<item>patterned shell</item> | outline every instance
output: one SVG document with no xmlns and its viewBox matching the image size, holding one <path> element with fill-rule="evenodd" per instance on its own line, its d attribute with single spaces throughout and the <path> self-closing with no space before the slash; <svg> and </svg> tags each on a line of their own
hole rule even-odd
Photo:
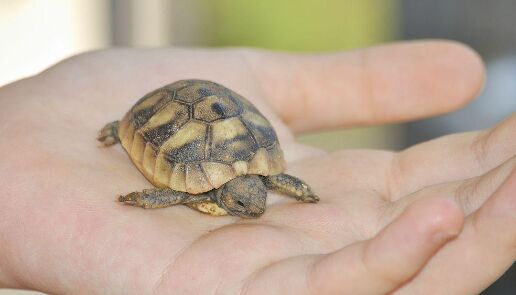
<svg viewBox="0 0 516 295">
<path fill-rule="evenodd" d="M 275 175 L 284 171 L 284 158 L 275 131 L 265 117 L 245 98 L 221 85 L 209 81 L 195 80 L 183 80 L 168 85 L 154 91 L 141 98 L 128 112 L 120 122 L 119 129 L 119 136 L 122 144 L 134 163 L 150 182 L 159 187 L 166 187 L 195 194 L 205 192 L 219 187 L 232 179 L 244 174 Z"/>
</svg>

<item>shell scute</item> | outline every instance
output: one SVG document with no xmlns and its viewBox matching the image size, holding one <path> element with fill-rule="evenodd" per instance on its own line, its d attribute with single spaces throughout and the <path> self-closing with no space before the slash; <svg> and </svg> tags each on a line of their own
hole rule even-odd
<svg viewBox="0 0 516 295">
<path fill-rule="evenodd" d="M 211 159 L 227 163 L 232 163 L 239 160 L 247 160 L 251 158 L 257 150 L 258 146 L 253 138 L 251 133 L 245 126 L 240 119 L 235 117 L 214 123 L 212 127 Z"/>
<path fill-rule="evenodd" d="M 206 122 L 212 122 L 217 120 L 230 118 L 239 115 L 241 107 L 228 97 L 212 95 L 205 98 L 198 102 L 194 106 L 194 118 Z"/>
<path fill-rule="evenodd" d="M 269 147 L 277 142 L 277 138 L 276 134 L 274 130 L 268 121 L 261 115 L 255 112 L 245 111 L 242 115 L 242 119 L 244 123 L 249 130 L 253 135 L 260 147 Z"/>
<path fill-rule="evenodd" d="M 191 163 L 186 165 L 186 191 L 191 193 L 196 194 L 208 191 L 213 189 L 213 187 L 208 180 L 201 166 L 201 164 L 197 163 Z"/>
<path fill-rule="evenodd" d="M 189 121 L 179 130 L 172 136 L 168 138 L 164 144 L 160 147 L 160 152 L 166 153 L 169 160 L 174 163 L 184 163 L 204 160 L 206 130 L 207 132 L 207 125 L 194 121 Z"/>
<path fill-rule="evenodd" d="M 245 98 L 223 86 L 213 82 L 198 80 L 183 80 L 165 86 L 146 95 L 133 106 L 120 122 L 119 132 L 122 144 L 139 170 L 157 187 L 169 187 L 175 190 L 197 194 L 219 187 L 233 178 L 247 174 L 272 175 L 281 173 L 285 165 L 282 152 L 275 132 L 267 119 Z"/>
<path fill-rule="evenodd" d="M 188 103 L 192 103 L 204 97 L 215 95 L 219 95 L 225 92 L 227 92 L 225 87 L 221 85 L 214 83 L 204 83 L 205 81 L 198 80 L 194 80 L 190 84 L 178 90 L 177 93 L 176 99 L 180 101 Z"/>
<path fill-rule="evenodd" d="M 189 121 L 189 106 L 173 101 L 169 103 L 147 121 L 140 129 L 146 141 L 150 142 L 158 149 L 185 124 Z"/>
</svg>

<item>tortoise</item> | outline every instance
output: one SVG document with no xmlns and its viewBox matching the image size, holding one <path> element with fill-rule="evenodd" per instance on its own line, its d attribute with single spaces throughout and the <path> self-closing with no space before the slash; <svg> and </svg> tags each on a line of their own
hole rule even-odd
<svg viewBox="0 0 516 295">
<path fill-rule="evenodd" d="M 120 142 L 137 168 L 156 188 L 121 195 L 118 200 L 126 204 L 147 208 L 160 208 L 180 204 L 186 205 L 201 212 L 217 216 L 229 214 L 246 218 L 257 218 L 265 212 L 267 189 L 273 190 L 307 203 L 315 203 L 320 199 L 305 182 L 293 176 L 282 173 L 285 168 L 284 156 L 275 131 L 269 122 L 251 102 L 235 92 L 215 82 L 200 80 L 181 80 L 150 92 L 140 99 L 125 115 L 121 120 L 108 123 L 99 133 L 97 139 L 107 147 Z"/>
</svg>

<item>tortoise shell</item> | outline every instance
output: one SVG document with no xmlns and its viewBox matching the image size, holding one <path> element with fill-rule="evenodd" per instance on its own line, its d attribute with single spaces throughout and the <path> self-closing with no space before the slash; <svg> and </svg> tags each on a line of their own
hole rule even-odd
<svg viewBox="0 0 516 295">
<path fill-rule="evenodd" d="M 158 187 L 168 187 L 175 190 L 196 194 L 212 190 L 237 177 L 244 174 L 272 175 L 281 173 L 284 169 L 284 158 L 275 132 L 269 122 L 248 100 L 231 90 L 214 82 L 198 80 L 182 80 L 160 88 L 144 96 L 131 108 L 120 122 L 118 133 L 122 144 L 136 166 L 152 184 Z"/>
</svg>

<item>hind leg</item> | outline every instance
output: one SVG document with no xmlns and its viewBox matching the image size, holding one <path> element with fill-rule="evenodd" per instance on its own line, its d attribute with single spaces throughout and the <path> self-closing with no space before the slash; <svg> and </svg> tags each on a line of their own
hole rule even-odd
<svg viewBox="0 0 516 295">
<path fill-rule="evenodd" d="M 97 140 L 101 142 L 106 146 L 110 146 L 120 142 L 119 136 L 118 135 L 118 131 L 119 121 L 115 121 L 105 125 L 99 132 L 97 138 Z"/>
</svg>

